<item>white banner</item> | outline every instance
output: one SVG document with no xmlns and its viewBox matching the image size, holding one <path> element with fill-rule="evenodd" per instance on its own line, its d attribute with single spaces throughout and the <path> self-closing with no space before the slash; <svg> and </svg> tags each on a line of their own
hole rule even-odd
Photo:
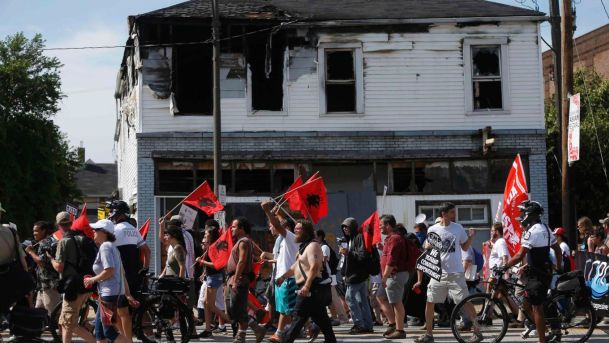
<svg viewBox="0 0 609 343">
<path fill-rule="evenodd" d="M 219 211 L 215 213 L 214 214 L 214 219 L 220 224 L 220 228 L 225 228 L 226 226 L 226 212 L 224 211 Z"/>
<path fill-rule="evenodd" d="M 223 205 L 226 205 L 226 185 L 219 185 L 218 188 L 218 198 L 219 202 Z"/>
<path fill-rule="evenodd" d="M 570 96 L 569 107 L 568 137 L 568 160 L 569 164 L 579 160 L 580 152 L 580 93 Z"/>
<path fill-rule="evenodd" d="M 183 226 L 187 229 L 192 229 L 197 216 L 197 210 L 193 209 L 190 207 L 186 205 L 181 205 L 180 209 L 179 214 L 181 217 L 183 222 Z"/>
</svg>

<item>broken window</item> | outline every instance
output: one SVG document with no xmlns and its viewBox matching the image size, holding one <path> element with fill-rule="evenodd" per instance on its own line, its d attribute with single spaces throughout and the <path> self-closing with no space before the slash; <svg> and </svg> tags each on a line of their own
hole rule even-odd
<svg viewBox="0 0 609 343">
<path fill-rule="evenodd" d="M 501 45 L 471 45 L 473 109 L 476 110 L 503 109 L 502 84 L 501 55 Z"/>
<path fill-rule="evenodd" d="M 212 48 L 210 44 L 187 44 L 185 45 L 176 45 L 173 49 L 173 61 L 174 71 L 172 75 L 173 85 L 177 110 L 175 114 L 189 114 L 212 115 L 213 98 L 212 93 L 213 81 Z M 175 43 L 204 41 L 210 37 L 210 32 L 209 28 L 202 28 L 191 26 L 174 26 L 173 31 L 173 35 Z"/>
<path fill-rule="evenodd" d="M 267 34 L 255 34 L 247 37 L 247 62 L 249 66 L 250 78 L 251 85 L 248 91 L 251 95 L 251 106 L 252 110 L 281 111 L 283 107 L 284 63 L 285 43 L 285 36 L 280 32 L 271 35 Z"/>
<path fill-rule="evenodd" d="M 357 99 L 356 88 L 356 82 L 354 56 L 354 49 L 325 49 L 325 80 L 326 102 L 326 113 L 337 112 L 355 112 Z"/>
</svg>

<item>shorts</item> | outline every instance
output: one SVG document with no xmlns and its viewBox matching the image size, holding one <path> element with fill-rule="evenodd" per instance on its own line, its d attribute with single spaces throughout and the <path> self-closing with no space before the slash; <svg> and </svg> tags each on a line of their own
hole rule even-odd
<svg viewBox="0 0 609 343">
<path fill-rule="evenodd" d="M 64 299 L 62 305 L 61 314 L 58 320 L 58 324 L 70 330 L 72 330 L 78 326 L 79 320 L 79 314 L 81 309 L 83 305 L 91 295 L 93 293 L 87 292 L 88 293 L 79 294 L 76 299 L 72 301 L 68 301 Z"/>
<path fill-rule="evenodd" d="M 379 283 L 371 283 L 370 290 L 370 294 L 371 298 L 373 296 L 382 297 L 386 298 L 386 294 L 381 284 Z"/>
<path fill-rule="evenodd" d="M 61 296 L 57 290 L 52 288 L 42 289 L 37 292 L 35 308 L 43 308 L 47 310 L 49 317 L 55 308 L 62 300 Z"/>
<path fill-rule="evenodd" d="M 294 278 L 288 278 L 279 286 L 275 286 L 275 311 L 281 314 L 285 315 L 289 315 L 293 313 L 297 295 L 297 286 Z"/>
<path fill-rule="evenodd" d="M 541 305 L 545 302 L 551 278 L 549 277 L 533 277 L 529 276 L 524 289 L 525 290 L 524 295 L 525 297 L 531 305 Z"/>
<path fill-rule="evenodd" d="M 440 281 L 436 281 L 435 279 L 431 279 L 427 289 L 427 302 L 436 304 L 445 302 L 447 296 L 450 296 L 456 304 L 463 300 L 463 299 L 469 295 L 467 285 L 465 280 L 464 273 L 450 273 L 448 274 L 442 274 Z"/>
<path fill-rule="evenodd" d="M 403 302 L 404 292 L 406 284 L 408 281 L 409 273 L 406 271 L 402 272 L 399 272 L 395 274 L 387 280 L 386 285 L 387 287 L 385 288 L 386 296 L 390 304 L 397 304 Z"/>
<path fill-rule="evenodd" d="M 207 275 L 205 279 L 205 284 L 206 284 L 208 288 L 218 288 L 224 284 L 224 277 L 223 273 L 216 273 L 218 274 Z"/>
<path fill-rule="evenodd" d="M 224 290 L 224 286 L 222 283 L 216 290 L 215 307 L 221 311 L 225 311 Z M 208 288 L 207 283 L 203 283 L 201 287 L 198 301 L 197 305 L 197 309 L 198 308 L 204 309 L 204 303 L 205 299 L 206 291 Z"/>
<path fill-rule="evenodd" d="M 230 301 L 229 314 L 232 321 L 242 323 L 247 323 L 249 319 L 248 312 L 248 296 L 249 290 L 247 285 L 248 284 L 229 289 L 228 294 Z"/>
</svg>

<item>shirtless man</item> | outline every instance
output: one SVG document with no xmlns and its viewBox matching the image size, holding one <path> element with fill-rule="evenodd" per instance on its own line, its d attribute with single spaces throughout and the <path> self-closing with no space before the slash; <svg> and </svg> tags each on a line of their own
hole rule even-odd
<svg viewBox="0 0 609 343">
<path fill-rule="evenodd" d="M 296 261 L 288 271 L 277 279 L 276 283 L 280 285 L 289 277 L 294 276 L 299 289 L 294 309 L 292 325 L 283 337 L 282 343 L 291 343 L 295 341 L 306 321 L 310 318 L 321 330 L 325 338 L 325 342 L 332 343 L 336 342 L 330 319 L 327 314 L 326 308 L 331 302 L 331 279 L 322 277 L 322 266 L 323 256 L 320 244 L 314 240 L 314 229 L 312 223 L 307 220 L 299 220 L 295 227 L 296 241 L 300 246 Z"/>
</svg>

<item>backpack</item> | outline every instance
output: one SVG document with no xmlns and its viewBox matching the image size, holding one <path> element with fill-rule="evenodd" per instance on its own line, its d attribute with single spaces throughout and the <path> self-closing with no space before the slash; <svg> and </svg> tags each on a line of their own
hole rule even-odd
<svg viewBox="0 0 609 343">
<path fill-rule="evenodd" d="M 330 254 L 328 262 L 329 267 L 332 274 L 332 275 L 336 275 L 339 262 L 339 259 L 335 251 L 325 242 L 321 244 L 324 245 L 328 246 L 330 250 Z"/>
<path fill-rule="evenodd" d="M 78 261 L 76 265 L 74 266 L 78 274 L 83 276 L 88 275 L 95 275 L 92 268 L 98 253 L 98 248 L 94 241 L 90 238 L 86 236 L 79 232 L 70 231 L 67 235 L 68 238 L 73 240 L 77 248 Z"/>
<path fill-rule="evenodd" d="M 422 252 L 419 248 L 416 243 L 411 240 L 412 239 L 405 238 L 405 240 L 407 260 L 406 266 L 409 272 L 415 269 L 416 265 L 416 263 Z"/>
<path fill-rule="evenodd" d="M 474 256 L 474 261 L 476 265 L 477 269 L 477 272 L 479 272 L 483 269 L 484 263 L 484 258 L 483 256 L 477 249 L 473 248 Z"/>
<path fill-rule="evenodd" d="M 380 274 L 381 270 L 380 265 L 380 258 L 378 250 L 375 246 L 374 248 L 373 246 L 372 251 L 369 255 L 367 266 L 367 270 L 369 275 L 376 275 Z"/>
</svg>

